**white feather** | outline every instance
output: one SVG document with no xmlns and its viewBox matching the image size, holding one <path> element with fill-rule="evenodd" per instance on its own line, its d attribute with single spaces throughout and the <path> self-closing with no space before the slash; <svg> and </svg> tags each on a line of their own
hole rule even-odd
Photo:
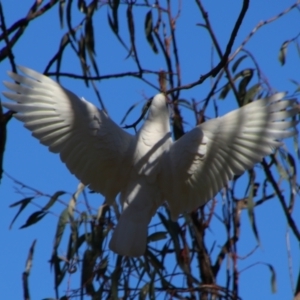
<svg viewBox="0 0 300 300">
<path fill-rule="evenodd" d="M 278 93 L 270 97 L 255 101 L 220 118 L 211 120 L 198 126 L 173 143 L 171 139 L 169 116 L 166 100 L 162 93 L 155 96 L 150 107 L 148 117 L 136 136 L 132 136 L 121 129 L 106 114 L 87 101 L 78 97 L 48 77 L 27 68 L 19 67 L 25 76 L 9 72 L 9 76 L 19 84 L 5 82 L 6 87 L 12 91 L 2 93 L 14 103 L 3 103 L 4 107 L 16 111 L 15 117 L 21 121 L 41 143 L 49 147 L 50 151 L 60 154 L 61 159 L 73 174 L 86 185 L 105 196 L 108 204 L 112 204 L 119 193 L 123 211 L 110 242 L 110 248 L 118 254 L 129 256 L 139 256 L 144 253 L 147 245 L 147 227 L 158 207 L 167 199 L 172 218 L 176 219 L 180 213 L 188 212 L 206 203 L 235 175 L 240 174 L 251 167 L 265 156 L 271 154 L 273 149 L 281 145 L 280 140 L 295 134 L 297 121 L 290 119 L 300 112 L 295 100 L 283 100 L 284 94 Z"/>
</svg>

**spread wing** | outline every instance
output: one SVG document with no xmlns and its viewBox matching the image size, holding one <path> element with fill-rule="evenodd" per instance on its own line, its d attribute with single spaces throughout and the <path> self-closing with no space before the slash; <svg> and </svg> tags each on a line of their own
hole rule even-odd
<svg viewBox="0 0 300 300">
<path fill-rule="evenodd" d="M 234 175 L 242 174 L 246 170 L 251 168 L 265 156 L 271 154 L 273 149 L 282 145 L 278 140 L 294 135 L 296 131 L 295 127 L 297 122 L 290 119 L 299 112 L 299 108 L 296 104 L 296 100 L 282 100 L 285 94 L 279 93 L 270 97 L 253 102 L 239 109 L 233 111 L 220 118 L 210 120 L 198 126 L 174 143 L 164 160 L 164 173 L 162 177 L 165 182 L 167 177 L 173 186 L 166 187 L 164 192 L 170 207 L 172 218 L 176 219 L 179 214 L 185 211 L 190 211 L 210 200 Z"/>
<path fill-rule="evenodd" d="M 29 69 L 20 66 L 20 70 L 27 76 L 22 76 L 8 71 L 9 76 L 18 83 L 4 82 L 5 86 L 13 92 L 2 92 L 8 98 L 14 101 L 14 103 L 3 103 L 3 106 L 16 112 L 15 117 L 22 122 L 42 144 L 48 146 L 50 151 L 60 154 L 61 159 L 73 174 L 92 189 L 104 195 L 110 201 L 117 195 L 123 185 L 121 170 L 127 170 L 130 163 L 127 157 L 130 153 L 134 137 L 124 131 L 109 118 L 106 113 L 98 109 L 92 104 L 77 96 L 48 77 Z"/>
</svg>

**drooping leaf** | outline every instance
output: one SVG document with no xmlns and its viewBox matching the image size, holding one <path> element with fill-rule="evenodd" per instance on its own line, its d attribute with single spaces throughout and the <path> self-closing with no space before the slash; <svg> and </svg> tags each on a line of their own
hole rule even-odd
<svg viewBox="0 0 300 300">
<path fill-rule="evenodd" d="M 223 88 L 219 96 L 219 99 L 225 99 L 228 93 L 231 89 L 231 84 L 228 82 Z"/>
<path fill-rule="evenodd" d="M 108 17 L 108 21 L 109 25 L 113 32 L 117 35 L 118 33 L 118 29 L 115 25 L 109 14 L 107 15 Z"/>
<path fill-rule="evenodd" d="M 244 55 L 240 57 L 234 62 L 234 63 L 232 67 L 232 71 L 234 74 L 239 65 L 247 56 L 248 55 Z"/>
<path fill-rule="evenodd" d="M 65 0 L 60 0 L 59 3 L 59 15 L 60 25 L 62 29 L 64 26 L 64 17 L 63 19 L 64 14 Z"/>
<path fill-rule="evenodd" d="M 279 160 L 275 159 L 275 165 L 279 174 L 281 177 L 282 178 L 288 180 L 289 176 L 286 171 L 285 169 Z"/>
<path fill-rule="evenodd" d="M 145 300 L 148 294 L 150 285 L 148 281 L 140 290 L 139 296 L 139 300 Z"/>
<path fill-rule="evenodd" d="M 94 268 L 96 260 L 96 257 L 94 252 L 88 249 L 84 252 L 83 259 L 82 269 L 81 278 L 81 285 L 85 290 L 86 294 L 91 295 L 91 296 L 95 294 L 95 290 L 93 284 L 94 272 Z"/>
<path fill-rule="evenodd" d="M 289 41 L 285 41 L 281 46 L 279 52 L 278 58 L 282 66 L 283 65 L 284 65 L 286 61 L 287 48 L 289 44 Z"/>
<path fill-rule="evenodd" d="M 20 229 L 22 229 L 30 226 L 40 221 L 48 212 L 46 212 L 42 210 L 38 211 L 37 211 L 31 214 L 28 218 L 25 224 L 20 227 Z"/>
<path fill-rule="evenodd" d="M 92 16 L 91 16 L 89 17 L 88 17 L 85 23 L 85 41 L 87 48 L 89 57 L 91 61 L 93 68 L 97 75 L 98 76 L 99 76 L 99 72 L 97 64 L 95 60 L 95 50 L 94 33 L 94 29 L 92 20 Z"/>
<path fill-rule="evenodd" d="M 67 270 L 66 265 L 66 263 L 62 269 L 61 270 L 60 263 L 63 260 L 57 255 L 57 251 L 55 250 L 54 250 L 51 257 L 50 261 L 51 269 L 54 265 L 54 285 L 57 295 L 58 293 L 58 288 L 61 283 L 62 282 Z"/>
<path fill-rule="evenodd" d="M 150 242 L 162 240 L 167 238 L 167 232 L 165 231 L 160 231 L 153 233 L 149 236 L 148 235 L 147 241 Z"/>
<path fill-rule="evenodd" d="M 271 289 L 272 293 L 276 293 L 277 289 L 276 274 L 274 267 L 270 264 L 267 264 L 267 266 L 268 266 L 271 273 Z"/>
<path fill-rule="evenodd" d="M 254 85 L 246 91 L 246 93 L 244 97 L 244 105 L 248 104 L 249 102 L 254 100 L 256 95 L 257 95 L 257 94 L 261 89 L 261 85 L 262 84 L 258 83 Z"/>
<path fill-rule="evenodd" d="M 31 201 L 31 200 L 35 198 L 33 197 L 27 197 L 29 198 L 25 198 L 10 205 L 9 207 L 14 207 L 20 205 L 21 205 L 18 212 L 17 213 L 13 219 L 11 223 L 9 228 L 11 229 L 13 224 L 16 220 L 17 218 L 20 214 L 26 207 Z"/>
<path fill-rule="evenodd" d="M 84 243 L 85 242 L 87 242 L 88 244 L 87 237 L 90 239 L 91 239 L 91 233 L 84 234 L 78 237 L 76 244 L 73 243 L 72 232 L 69 237 L 68 248 L 67 252 L 67 256 L 66 257 L 68 261 L 70 261 Z"/>
<path fill-rule="evenodd" d="M 108 260 L 108 255 L 104 257 L 97 266 L 97 268 L 96 272 L 97 276 L 96 280 L 99 280 L 99 278 L 104 276 L 108 268 L 109 258 Z"/>
<path fill-rule="evenodd" d="M 255 203 L 253 200 L 253 198 L 256 188 L 256 186 L 253 180 L 254 178 L 250 180 L 252 181 L 251 182 L 250 191 L 248 196 L 247 201 L 248 214 L 251 226 L 256 239 L 259 245 L 261 244 L 257 228 L 255 219 L 255 215 L 254 211 Z"/>
<path fill-rule="evenodd" d="M 58 220 L 55 236 L 54 243 L 54 250 L 56 251 L 61 241 L 66 225 L 69 221 L 69 217 L 68 208 L 65 208 L 61 213 Z"/>
<path fill-rule="evenodd" d="M 225 84 L 220 93 L 219 98 L 220 99 L 225 99 L 228 93 L 231 89 L 231 87 L 232 89 L 231 82 L 227 82 L 229 83 Z M 247 70 L 250 70 L 248 69 L 244 69 L 236 74 L 232 80 L 233 84 L 235 82 L 242 77 L 242 78 L 246 76 L 244 75 L 247 75 Z"/>
<path fill-rule="evenodd" d="M 297 154 L 298 159 L 300 159 L 300 155 L 299 142 L 299 138 L 297 133 L 295 136 L 294 134 L 293 141 L 293 145 L 294 149 Z"/>
<path fill-rule="evenodd" d="M 52 65 L 56 62 L 56 79 L 58 83 L 60 80 L 60 76 L 59 78 L 60 72 L 61 64 L 65 48 L 66 50 L 67 48 L 67 46 L 70 42 L 70 36 L 68 31 L 66 34 L 64 34 L 60 41 L 60 43 L 59 48 L 57 52 L 49 62 L 46 67 L 44 71 L 44 74 L 47 74 L 49 71 Z"/>
<path fill-rule="evenodd" d="M 24 270 L 22 278 L 23 282 L 23 291 L 24 299 L 30 299 L 29 288 L 28 279 L 32 265 L 34 250 L 36 242 L 36 240 L 34 240 L 29 250 L 28 257 L 26 263 L 25 270 Z"/>
<path fill-rule="evenodd" d="M 135 46 L 135 31 L 134 20 L 132 11 L 133 7 L 131 4 L 129 4 L 127 10 L 127 21 L 128 29 L 130 36 L 131 47 L 129 52 L 126 58 L 130 57 L 130 56 L 132 53 L 133 52 L 137 63 L 139 64 L 138 57 L 137 59 L 137 54 Z"/>
<path fill-rule="evenodd" d="M 115 28 L 116 28 L 116 32 L 118 33 L 119 26 L 118 25 L 118 10 L 120 2 L 120 0 L 113 0 L 112 3 L 112 7 L 111 5 L 112 10 L 113 20 Z"/>
<path fill-rule="evenodd" d="M 121 267 L 122 257 L 120 256 L 118 256 L 116 261 L 116 265 L 114 271 L 112 272 L 111 279 L 111 294 L 113 299 L 119 299 L 118 294 L 118 285 L 119 279 L 122 273 L 122 269 L 124 269 Z"/>
<path fill-rule="evenodd" d="M 135 103 L 131 106 L 129 108 L 126 112 L 120 123 L 122 125 L 125 121 L 128 116 L 133 109 L 138 106 L 140 102 L 136 102 L 138 103 Z"/>
<path fill-rule="evenodd" d="M 180 98 L 182 99 L 178 99 L 177 101 L 180 106 L 185 107 L 193 111 L 194 111 L 194 108 L 190 101 Z"/>
<path fill-rule="evenodd" d="M 86 44 L 85 37 L 82 33 L 78 42 L 78 52 L 80 59 L 80 61 L 82 72 L 85 78 L 84 80 L 87 87 L 89 86 L 89 84 L 87 78 L 86 78 L 88 74 L 87 73 L 87 69 L 86 52 Z"/>
<path fill-rule="evenodd" d="M 75 33 L 73 29 L 72 22 L 72 8 L 73 0 L 68 0 L 66 10 L 66 15 L 67 25 L 70 33 L 74 40 L 76 39 L 75 37 Z"/>
<path fill-rule="evenodd" d="M 158 49 L 155 43 L 153 36 L 153 27 L 152 14 L 152 10 L 149 10 L 147 14 L 146 13 L 145 22 L 145 31 L 147 40 L 152 49 L 156 54 L 158 53 Z"/>
<path fill-rule="evenodd" d="M 85 23 L 85 38 L 87 49 L 93 54 L 95 54 L 95 49 L 94 32 L 92 16 L 88 16 Z"/>
<path fill-rule="evenodd" d="M 25 272 L 29 275 L 32 265 L 33 258 L 35 246 L 36 244 L 36 239 L 35 239 L 32 244 L 29 250 L 28 257 L 26 263 Z"/>
<path fill-rule="evenodd" d="M 146 254 L 151 264 L 155 269 L 155 270 L 159 272 L 160 271 L 166 270 L 165 269 L 165 268 L 163 264 L 158 259 L 156 255 L 155 255 L 148 249 Z"/>
<path fill-rule="evenodd" d="M 247 89 L 247 87 L 253 76 L 253 70 L 251 69 L 246 69 L 242 71 L 242 77 L 243 77 L 239 84 L 238 91 L 240 101 L 240 105 L 242 106 L 246 104 L 245 101 L 245 97 Z"/>
<path fill-rule="evenodd" d="M 85 0 L 78 0 L 77 5 L 78 8 L 81 12 L 86 14 L 87 10 L 87 6 Z"/>
<path fill-rule="evenodd" d="M 178 222 L 174 222 L 170 219 L 167 219 L 162 213 L 158 212 L 158 216 L 159 216 L 164 226 L 167 230 L 171 237 L 174 244 L 175 252 L 176 250 L 176 255 L 179 256 L 180 250 L 180 244 L 179 240 L 180 228 Z"/>
<path fill-rule="evenodd" d="M 67 192 L 62 191 L 58 191 L 56 192 L 55 192 L 48 202 L 42 209 L 43 211 L 47 211 L 57 200 L 60 196 L 66 193 Z"/>
<path fill-rule="evenodd" d="M 124 48 L 128 51 L 130 50 L 128 48 L 121 37 L 118 32 L 118 25 L 117 27 L 113 20 L 110 16 L 108 12 L 107 16 L 108 18 L 108 22 L 109 26 L 117 38 L 118 40 Z"/>
</svg>

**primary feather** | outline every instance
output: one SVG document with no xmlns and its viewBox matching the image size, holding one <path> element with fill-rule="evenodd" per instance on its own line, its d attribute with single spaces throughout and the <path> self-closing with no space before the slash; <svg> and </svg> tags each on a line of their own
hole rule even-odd
<svg viewBox="0 0 300 300">
<path fill-rule="evenodd" d="M 175 221 L 180 213 L 189 212 L 212 198 L 234 175 L 241 174 L 281 145 L 280 140 L 295 134 L 296 122 L 291 119 L 300 111 L 295 99 L 283 100 L 285 95 L 281 93 L 255 101 L 220 118 L 213 119 L 198 126 L 173 143 L 171 138 L 168 108 L 164 94 L 158 94 L 152 101 L 147 119 L 135 137 L 128 134 L 112 121 L 105 112 L 98 109 L 92 104 L 78 97 L 48 77 L 27 68 L 19 67 L 25 76 L 10 72 L 8 74 L 16 83 L 5 82 L 6 87 L 12 91 L 2 93 L 14 103 L 3 103 L 3 106 L 16 112 L 15 117 L 21 121 L 41 143 L 49 147 L 50 151 L 60 154 L 62 160 L 77 178 L 92 189 L 104 195 L 108 204 L 112 204 L 119 193 L 123 211 L 111 239 L 110 248 L 118 254 L 130 256 L 140 256 L 145 252 L 147 241 L 147 227 L 158 207 L 167 199 L 172 217 Z"/>
</svg>

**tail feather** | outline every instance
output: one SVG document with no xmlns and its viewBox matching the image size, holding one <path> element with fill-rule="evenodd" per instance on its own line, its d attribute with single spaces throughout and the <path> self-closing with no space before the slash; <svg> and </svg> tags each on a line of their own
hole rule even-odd
<svg viewBox="0 0 300 300">
<path fill-rule="evenodd" d="M 139 218 L 136 217 L 137 212 L 129 206 L 122 214 L 114 231 L 109 245 L 110 249 L 115 252 L 121 255 L 126 256 L 138 257 L 144 254 L 146 248 L 147 240 L 148 224 L 151 219 L 151 214 L 147 216 L 147 211 L 142 213 L 138 212 Z"/>
</svg>

